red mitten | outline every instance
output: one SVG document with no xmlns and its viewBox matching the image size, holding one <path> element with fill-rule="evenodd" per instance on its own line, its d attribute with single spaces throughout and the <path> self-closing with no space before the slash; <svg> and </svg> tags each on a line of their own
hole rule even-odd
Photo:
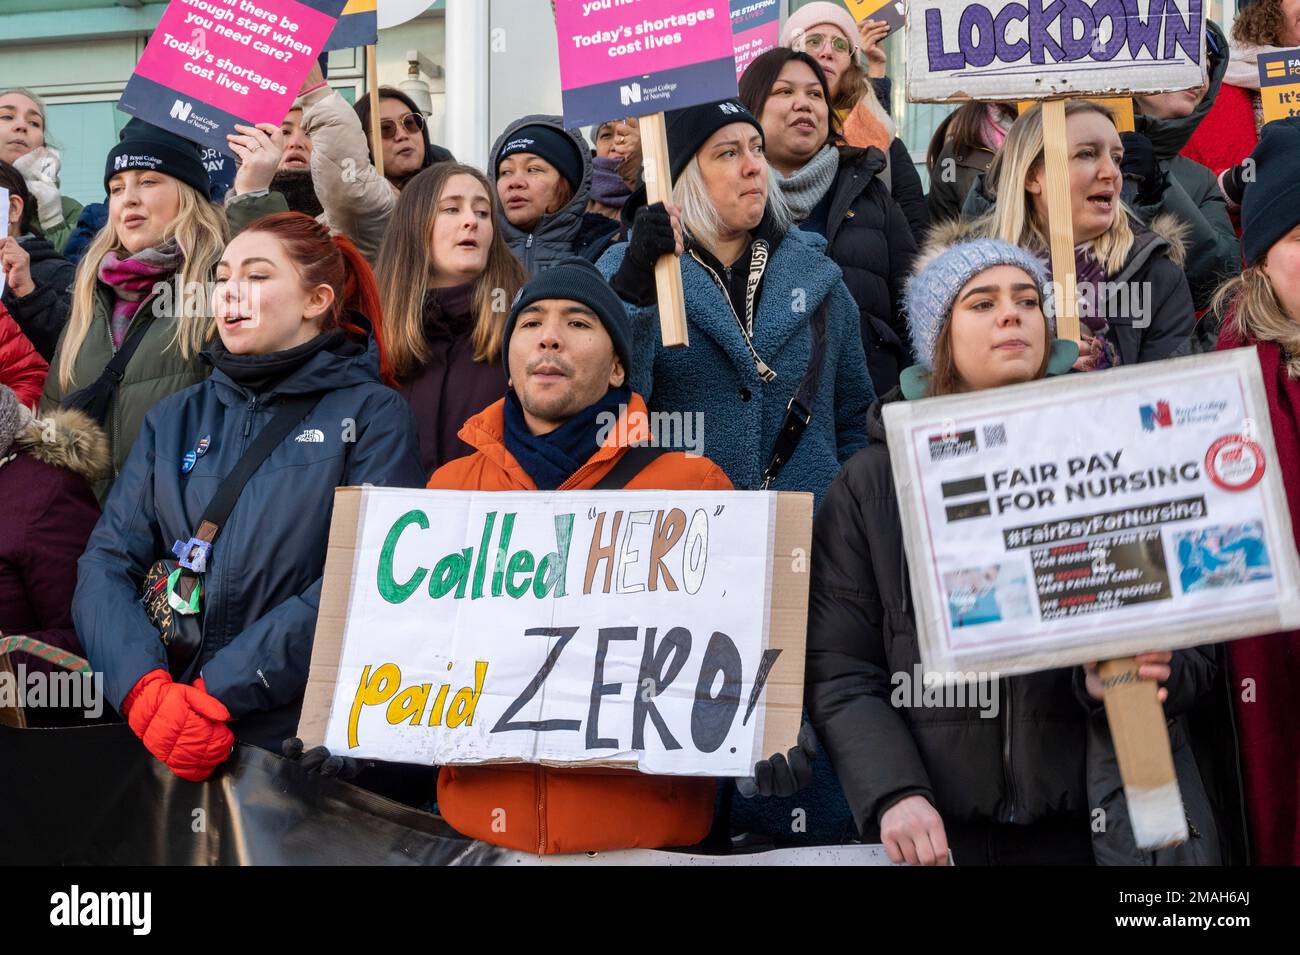
<svg viewBox="0 0 1300 955">
<path fill-rule="evenodd" d="M 182 779 L 199 782 L 209 777 L 214 769 L 230 755 L 235 738 L 226 723 L 230 718 L 229 710 L 200 687 L 172 682 L 168 674 L 160 670 L 147 675 L 123 703 L 130 724 L 149 751 Z"/>
<path fill-rule="evenodd" d="M 146 729 L 157 712 L 167 688 L 173 683 L 169 673 L 162 669 L 156 669 L 144 675 L 131 690 L 124 699 L 120 709 L 132 730 L 142 739 Z"/>
</svg>

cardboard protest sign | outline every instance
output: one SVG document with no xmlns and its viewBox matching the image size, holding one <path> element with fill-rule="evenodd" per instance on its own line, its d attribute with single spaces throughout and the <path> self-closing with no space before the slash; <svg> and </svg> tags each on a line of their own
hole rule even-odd
<svg viewBox="0 0 1300 955">
<path fill-rule="evenodd" d="M 596 125 L 612 118 L 646 115 L 736 96 L 737 91 L 730 0 L 701 0 L 687 5 L 679 0 L 638 0 L 632 3 L 609 0 L 558 0 L 555 6 L 564 115 L 567 127 Z"/>
<path fill-rule="evenodd" d="M 1300 48 L 1273 53 L 1261 53 L 1258 58 L 1258 66 L 1260 81 L 1260 93 L 1264 123 L 1300 115 Z"/>
<path fill-rule="evenodd" d="M 913 102 L 980 100 L 1014 101 L 1064 95 L 1120 95 L 1185 89 L 1202 85 L 1205 77 L 1205 14 L 1203 0 L 1072 0 L 1068 4 L 1046 0 L 988 0 L 979 4 L 947 0 L 912 0 L 908 7 L 907 96 Z"/>
<path fill-rule="evenodd" d="M 733 37 L 733 49 L 736 77 L 740 77 L 751 62 L 763 53 L 778 46 L 780 29 L 780 11 L 778 0 L 731 0 L 731 18 Z"/>
<path fill-rule="evenodd" d="M 438 765 L 498 761 L 633 767 L 652 774 L 749 776 L 756 761 L 794 746 L 800 725 L 811 525 L 810 494 L 660 491 L 483 493 L 365 488 L 339 489 L 336 498 L 309 681 L 298 733 L 306 742 L 353 756 Z"/>
<path fill-rule="evenodd" d="M 850 13 L 859 24 L 868 19 L 886 22 L 890 27 L 889 33 L 892 34 L 904 25 L 906 4 L 900 0 L 845 0 L 845 5 Z M 856 41 L 855 37 L 850 37 L 850 41 Z"/>
<path fill-rule="evenodd" d="M 332 30 L 346 0 L 171 0 L 120 99 L 119 109 L 207 147 L 232 155 L 225 138 L 236 124 L 281 123 Z"/>
<path fill-rule="evenodd" d="M 364 46 L 376 44 L 378 40 L 377 0 L 347 0 L 335 27 L 322 49 L 326 51 Z"/>
<path fill-rule="evenodd" d="M 885 418 L 903 524 L 922 655 L 929 670 L 1019 673 L 1292 629 L 1300 619 L 1300 572 L 1255 351 L 1240 350 L 962 395 L 886 405 Z"/>
</svg>

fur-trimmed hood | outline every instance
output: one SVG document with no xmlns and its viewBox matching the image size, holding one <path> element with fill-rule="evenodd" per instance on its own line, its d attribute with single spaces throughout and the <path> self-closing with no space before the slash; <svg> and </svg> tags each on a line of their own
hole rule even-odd
<svg viewBox="0 0 1300 955">
<path fill-rule="evenodd" d="M 1163 250 L 1165 257 L 1181 269 L 1185 267 L 1190 226 L 1171 213 L 1159 213 L 1147 226 L 1130 213 L 1130 223 L 1135 234 L 1135 241 L 1120 276 L 1112 276 L 1116 281 L 1139 266 L 1153 254 Z M 990 235 L 992 222 L 991 213 L 975 218 L 962 218 L 934 224 L 916 257 L 909 277 L 914 277 L 941 253 L 956 243 Z"/>
<path fill-rule="evenodd" d="M 108 439 L 102 428 L 83 412 L 72 409 L 56 409 L 44 417 L 34 418 L 16 436 L 12 449 L 24 452 L 47 464 L 69 470 L 92 483 L 108 475 L 111 469 L 111 455 Z"/>
</svg>

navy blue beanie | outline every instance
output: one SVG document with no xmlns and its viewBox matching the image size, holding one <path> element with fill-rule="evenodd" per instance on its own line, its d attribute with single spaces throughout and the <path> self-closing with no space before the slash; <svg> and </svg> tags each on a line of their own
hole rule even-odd
<svg viewBox="0 0 1300 955">
<path fill-rule="evenodd" d="M 1255 180 L 1246 187 L 1242 201 L 1242 248 L 1246 263 L 1251 266 L 1262 259 L 1273 245 L 1300 223 L 1300 168 L 1296 165 L 1300 156 L 1300 117 L 1269 122 L 1262 128 L 1259 143 L 1251 155 L 1255 168 Z"/>
<path fill-rule="evenodd" d="M 581 187 L 584 171 L 583 158 L 575 141 L 567 132 L 542 124 L 530 124 L 519 128 L 510 135 L 495 158 L 494 179 L 498 176 L 501 162 L 509 156 L 520 153 L 526 153 L 538 156 L 554 167 L 576 192 Z"/>
<path fill-rule="evenodd" d="M 738 122 L 750 123 L 762 137 L 763 129 L 758 119 L 738 99 L 727 99 L 669 112 L 666 116 L 666 129 L 672 177 L 675 182 L 692 159 L 714 133 L 725 126 Z"/>
<path fill-rule="evenodd" d="M 105 192 L 113 175 L 126 170 L 148 170 L 160 172 L 191 186 L 207 198 L 211 188 L 210 178 L 199 147 L 189 140 L 137 118 L 131 119 L 122 130 L 119 142 L 108 152 L 104 177 Z"/>
<path fill-rule="evenodd" d="M 543 300 L 560 299 L 575 301 L 592 309 L 604 326 L 622 363 L 628 379 L 632 377 L 632 343 L 631 324 L 624 305 L 594 264 L 583 258 L 572 256 L 563 259 L 554 266 L 539 273 L 524 285 L 514 303 L 503 332 L 502 359 L 509 375 L 508 355 L 510 339 L 521 311 L 532 303 Z"/>
</svg>

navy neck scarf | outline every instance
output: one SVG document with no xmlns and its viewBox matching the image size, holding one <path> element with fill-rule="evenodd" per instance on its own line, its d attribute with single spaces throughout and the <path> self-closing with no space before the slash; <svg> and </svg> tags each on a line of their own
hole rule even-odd
<svg viewBox="0 0 1300 955">
<path fill-rule="evenodd" d="M 534 481 L 540 490 L 555 490 L 588 461 L 600 446 L 598 436 L 602 425 L 610 419 L 601 417 L 606 412 L 617 420 L 621 406 L 628 404 L 631 394 L 630 387 L 610 388 L 602 398 L 553 431 L 543 435 L 532 435 L 524 418 L 522 407 L 514 391 L 510 390 L 506 395 L 504 419 L 504 441 L 507 449 Z"/>
</svg>

